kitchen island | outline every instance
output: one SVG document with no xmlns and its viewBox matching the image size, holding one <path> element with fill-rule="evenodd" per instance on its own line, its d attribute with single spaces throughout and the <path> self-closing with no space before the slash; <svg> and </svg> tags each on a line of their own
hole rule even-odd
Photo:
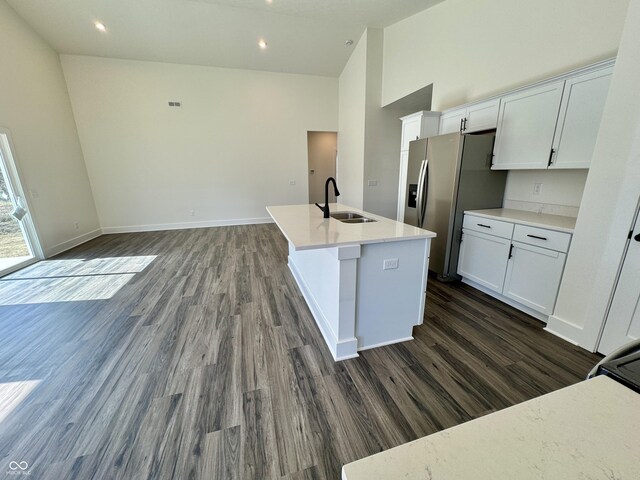
<svg viewBox="0 0 640 480">
<path fill-rule="evenodd" d="M 370 220 L 323 218 L 323 212 L 314 205 L 295 205 L 266 207 L 269 213 L 289 242 L 288 265 L 311 311 L 335 361 L 358 357 L 358 351 L 413 339 L 412 329 L 423 322 L 430 242 L 435 233 L 408 225 L 340 204 L 330 204 L 330 213 L 343 217 L 363 217 Z"/>
</svg>

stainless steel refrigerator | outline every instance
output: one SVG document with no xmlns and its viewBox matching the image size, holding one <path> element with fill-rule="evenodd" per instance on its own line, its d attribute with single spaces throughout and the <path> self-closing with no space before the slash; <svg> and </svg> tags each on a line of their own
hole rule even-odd
<svg viewBox="0 0 640 480">
<path fill-rule="evenodd" d="M 429 264 L 429 269 L 438 274 L 441 279 L 446 280 L 459 278 L 456 273 L 462 232 L 463 211 L 473 209 L 502 208 L 507 171 L 491 171 L 495 132 L 485 132 L 477 134 L 465 134 L 455 133 L 417 140 L 410 142 L 405 191 L 404 223 L 418 226 L 437 233 L 437 237 L 432 240 Z"/>
</svg>

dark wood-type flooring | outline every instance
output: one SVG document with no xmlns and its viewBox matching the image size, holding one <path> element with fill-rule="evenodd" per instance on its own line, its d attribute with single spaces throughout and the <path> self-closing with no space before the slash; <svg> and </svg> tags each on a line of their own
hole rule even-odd
<svg viewBox="0 0 640 480">
<path fill-rule="evenodd" d="M 274 225 L 247 226 L 103 236 L 55 258 L 0 279 L 0 479 L 11 461 L 28 462 L 31 478 L 72 479 L 339 479 L 341 465 L 580 381 L 599 358 L 544 332 L 539 322 L 467 286 L 430 283 L 424 324 L 414 330 L 415 340 L 364 352 L 356 359 L 335 364 L 286 265 L 287 243 Z"/>
</svg>

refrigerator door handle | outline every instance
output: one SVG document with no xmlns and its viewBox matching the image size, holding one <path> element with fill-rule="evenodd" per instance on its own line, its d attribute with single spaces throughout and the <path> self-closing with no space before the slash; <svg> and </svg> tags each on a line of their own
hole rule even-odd
<svg viewBox="0 0 640 480">
<path fill-rule="evenodd" d="M 417 190 L 416 197 L 416 223 L 418 227 L 421 227 L 421 216 L 422 208 L 423 194 L 422 196 L 424 181 L 423 183 L 424 175 L 424 169 L 426 161 L 427 160 L 423 160 L 420 167 L 419 173 Z"/>
<path fill-rule="evenodd" d="M 429 175 L 429 163 L 428 158 L 425 162 L 423 180 L 423 184 L 422 201 L 421 205 L 422 207 L 420 223 L 420 228 L 422 228 L 424 224 L 426 210 L 427 204 L 428 193 Z"/>
<path fill-rule="evenodd" d="M 428 179 L 428 160 L 423 160 L 421 165 L 419 177 L 418 181 L 417 202 L 416 208 L 417 218 L 417 227 L 422 228 L 426 206 L 426 186 Z"/>
</svg>

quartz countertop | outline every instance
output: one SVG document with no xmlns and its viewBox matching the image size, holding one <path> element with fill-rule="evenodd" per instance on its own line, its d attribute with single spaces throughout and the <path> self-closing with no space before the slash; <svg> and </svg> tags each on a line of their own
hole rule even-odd
<svg viewBox="0 0 640 480">
<path fill-rule="evenodd" d="M 380 480 L 403 479 L 458 480 L 479 479 L 506 480 L 587 479 L 591 480 L 640 479 L 640 394 L 604 376 L 599 376 L 534 399 L 343 466 L 342 480 Z"/>
<path fill-rule="evenodd" d="M 535 227 L 545 228 L 568 233 L 573 233 L 575 228 L 576 218 L 572 217 L 539 213 L 527 211 L 501 208 L 495 209 L 475 210 L 465 211 L 466 214 L 470 214 L 487 218 L 492 218 Z"/>
<path fill-rule="evenodd" d="M 287 239 L 297 250 L 325 248 L 349 244 L 365 244 L 431 238 L 436 237 L 435 233 L 344 205 L 335 203 L 330 205 L 331 213 L 342 211 L 355 212 L 369 218 L 375 219 L 376 222 L 353 224 L 344 223 L 333 218 L 323 219 L 323 213 L 317 206 L 309 204 L 303 205 L 269 206 L 267 210 Z"/>
</svg>

